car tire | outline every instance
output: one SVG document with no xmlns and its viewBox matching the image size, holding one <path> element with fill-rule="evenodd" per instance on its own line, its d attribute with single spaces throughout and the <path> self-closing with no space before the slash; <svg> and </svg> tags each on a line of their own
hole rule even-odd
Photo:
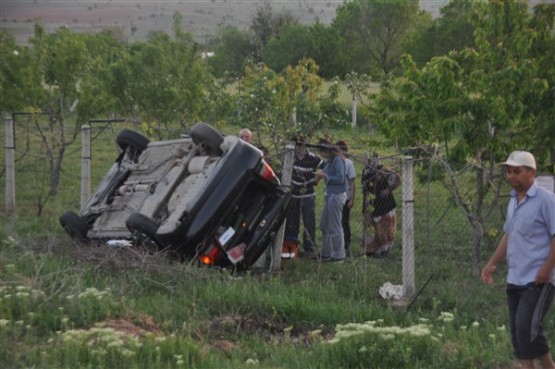
<svg viewBox="0 0 555 369">
<path fill-rule="evenodd" d="M 200 145 L 204 146 L 208 153 L 212 155 L 219 156 L 223 154 L 222 150 L 220 146 L 223 142 L 224 138 L 221 133 L 210 125 L 206 123 L 201 122 L 194 125 L 190 131 L 190 135 L 193 141 L 196 145 Z"/>
<path fill-rule="evenodd" d="M 138 243 L 143 245 L 148 251 L 160 251 L 163 247 L 156 237 L 156 232 L 159 226 L 156 222 L 144 214 L 138 213 L 132 213 L 126 221 L 126 226 L 136 239 Z"/>
<path fill-rule="evenodd" d="M 59 217 L 59 221 L 65 231 L 69 234 L 71 238 L 79 242 L 84 243 L 89 241 L 87 235 L 89 228 L 89 226 L 80 216 L 73 212 L 68 210 L 63 214 Z"/>
<path fill-rule="evenodd" d="M 125 129 L 119 133 L 116 139 L 116 142 L 123 152 L 128 152 L 132 161 L 137 162 L 140 155 L 146 148 L 150 142 L 147 138 L 140 134 L 134 131 Z"/>
</svg>

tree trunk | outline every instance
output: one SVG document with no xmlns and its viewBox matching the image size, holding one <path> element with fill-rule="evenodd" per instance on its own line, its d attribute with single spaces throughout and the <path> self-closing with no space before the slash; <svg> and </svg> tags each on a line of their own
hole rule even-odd
<svg viewBox="0 0 555 369">
<path fill-rule="evenodd" d="M 486 190 L 484 184 L 484 172 L 483 168 L 479 167 L 476 170 L 476 184 L 477 194 L 473 219 L 469 219 L 474 229 L 474 233 L 472 249 L 472 266 L 471 271 L 473 276 L 477 277 L 480 273 L 481 241 L 484 232 L 483 221 L 483 214 L 484 198 L 487 191 Z"/>
<path fill-rule="evenodd" d="M 55 163 L 53 163 L 51 167 L 50 178 L 50 195 L 53 196 L 57 195 L 60 179 L 63 159 L 65 151 L 65 146 L 61 146 L 58 151 L 58 154 Z M 52 160 L 53 162 L 53 157 Z"/>
</svg>

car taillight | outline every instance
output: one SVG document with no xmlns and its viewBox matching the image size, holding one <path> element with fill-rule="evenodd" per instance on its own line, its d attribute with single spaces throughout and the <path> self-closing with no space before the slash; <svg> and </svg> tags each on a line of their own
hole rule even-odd
<svg viewBox="0 0 555 369">
<path fill-rule="evenodd" d="M 266 180 L 270 182 L 278 184 L 279 180 L 270 166 L 263 158 L 262 161 L 262 167 L 260 171 L 259 170 L 259 175 Z"/>
<path fill-rule="evenodd" d="M 200 260 L 202 264 L 207 265 L 214 265 L 219 255 L 219 251 L 217 247 L 212 246 L 209 252 L 200 256 Z"/>
</svg>

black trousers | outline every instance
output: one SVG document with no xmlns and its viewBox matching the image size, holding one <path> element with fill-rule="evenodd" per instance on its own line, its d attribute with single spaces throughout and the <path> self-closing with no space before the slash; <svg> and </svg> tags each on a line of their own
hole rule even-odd
<svg viewBox="0 0 555 369">
<path fill-rule="evenodd" d="M 539 285 L 531 283 L 525 286 L 519 286 L 508 284 L 506 289 L 509 312 L 511 340 L 516 358 L 520 360 L 529 360 L 538 358 L 548 353 L 549 349 L 548 343 L 543 331 L 542 322 L 547 314 L 553 300 L 555 292 L 555 287 L 550 283 Z"/>
<path fill-rule="evenodd" d="M 342 213 L 342 224 L 344 236 L 345 251 L 350 249 L 351 239 L 350 215 L 350 211 L 351 209 L 348 205 L 348 199 L 344 205 Z"/>
</svg>

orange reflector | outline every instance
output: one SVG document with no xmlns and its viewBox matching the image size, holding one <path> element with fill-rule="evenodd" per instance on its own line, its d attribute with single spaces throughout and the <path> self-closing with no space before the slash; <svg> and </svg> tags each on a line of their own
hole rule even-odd
<svg viewBox="0 0 555 369">
<path fill-rule="evenodd" d="M 203 264 L 208 265 L 214 265 L 215 262 L 218 258 L 219 251 L 217 247 L 212 246 L 212 247 L 207 254 L 203 255 L 200 256 L 200 260 Z"/>
<path fill-rule="evenodd" d="M 214 260 L 209 256 L 205 255 L 202 255 L 200 258 L 200 260 L 203 264 L 208 265 L 212 265 L 214 264 Z"/>
</svg>

